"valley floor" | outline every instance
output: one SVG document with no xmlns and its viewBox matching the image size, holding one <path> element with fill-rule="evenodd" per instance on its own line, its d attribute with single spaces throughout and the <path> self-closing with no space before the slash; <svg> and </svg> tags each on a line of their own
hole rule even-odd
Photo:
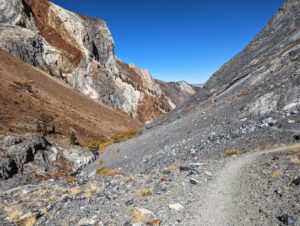
<svg viewBox="0 0 300 226">
<path fill-rule="evenodd" d="M 14 178 L 0 183 L 0 225 L 10 225 L 9 222 L 21 225 L 174 225 L 280 225 L 299 225 L 297 218 L 300 212 L 299 199 L 299 183 L 300 145 L 296 144 L 291 146 L 275 147 L 268 150 L 252 152 L 246 154 L 213 160 L 208 159 L 195 162 L 183 163 L 178 162 L 168 167 L 145 174 L 125 174 L 118 172 L 111 172 L 110 176 L 104 175 L 99 175 L 88 180 L 83 178 L 69 183 L 53 179 L 13 188 L 8 186 Z"/>
</svg>

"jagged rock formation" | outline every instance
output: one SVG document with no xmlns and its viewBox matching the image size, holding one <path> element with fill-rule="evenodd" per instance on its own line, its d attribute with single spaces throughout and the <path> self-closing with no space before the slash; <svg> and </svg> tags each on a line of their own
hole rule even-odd
<svg viewBox="0 0 300 226">
<path fill-rule="evenodd" d="M 167 112 L 176 106 L 172 99 L 168 98 L 155 82 L 147 71 L 123 64 L 121 61 L 117 60 L 114 54 L 114 43 L 109 30 L 104 21 L 100 19 L 85 17 L 65 10 L 47 0 L 36 1 L 32 0 L 14 0 L 12 1 L 5 1 L 1 7 L 0 30 L 0 48 L 4 49 L 8 51 L 28 63 L 43 70 L 58 79 L 63 81 L 76 90 L 106 105 L 111 106 L 129 114 L 133 117 L 139 119 L 144 122 L 151 121 L 163 113 Z M 184 92 L 181 99 L 185 100 L 191 96 Z M 188 90 L 194 90 L 190 86 Z"/>
<path fill-rule="evenodd" d="M 28 181 L 42 179 L 65 177 L 78 174 L 82 168 L 92 162 L 96 160 L 96 153 L 89 151 L 77 146 L 67 148 L 63 148 L 54 143 L 50 143 L 45 137 L 39 134 L 28 134 L 21 136 L 0 136 L 0 148 L 1 152 L 0 159 L 0 180 L 7 180 L 15 176 L 20 177 L 18 181 L 16 181 L 17 185 L 21 185 L 23 183 L 28 183 Z"/>
</svg>

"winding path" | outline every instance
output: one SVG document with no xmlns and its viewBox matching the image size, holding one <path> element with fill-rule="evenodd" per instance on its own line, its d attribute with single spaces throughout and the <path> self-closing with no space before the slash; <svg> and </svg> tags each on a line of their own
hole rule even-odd
<svg viewBox="0 0 300 226">
<path fill-rule="evenodd" d="M 248 171 L 243 171 L 246 167 L 255 162 L 255 160 L 262 156 L 262 155 L 285 151 L 296 147 L 300 147 L 300 144 L 294 145 L 267 150 L 262 151 L 253 153 L 249 153 L 239 157 L 228 163 L 225 166 L 220 172 L 216 178 L 210 183 L 204 193 L 202 202 L 199 206 L 199 215 L 192 224 L 196 226 L 226 226 L 239 225 L 234 216 L 236 211 L 236 203 L 242 194 L 239 183 L 241 178 Z"/>
</svg>

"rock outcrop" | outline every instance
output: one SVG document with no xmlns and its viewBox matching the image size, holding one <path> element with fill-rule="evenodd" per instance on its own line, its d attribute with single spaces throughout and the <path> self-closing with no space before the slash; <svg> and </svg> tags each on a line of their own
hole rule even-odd
<svg viewBox="0 0 300 226">
<path fill-rule="evenodd" d="M 85 150 L 82 148 L 76 147 L 64 149 L 55 144 L 50 144 L 43 135 L 35 134 L 28 134 L 21 137 L 5 136 L 0 137 L 0 180 L 6 180 L 18 174 L 24 173 L 28 177 L 36 176 L 48 178 L 54 176 L 53 174 L 64 176 L 75 174 L 83 167 L 96 160 L 96 156 L 93 152 Z"/>
<path fill-rule="evenodd" d="M 151 121 L 160 115 L 169 111 L 175 107 L 177 100 L 172 100 L 172 95 L 166 95 L 162 89 L 155 82 L 148 71 L 139 69 L 131 65 L 127 65 L 116 59 L 114 52 L 114 42 L 110 32 L 104 21 L 100 19 L 86 17 L 68 11 L 46 0 L 35 1 L 33 0 L 14 0 L 12 1 L 4 1 L 1 6 L 0 31 L 0 48 L 4 49 L 26 62 L 45 71 L 57 79 L 62 80 L 74 89 L 85 95 L 106 105 L 111 106 L 139 119 L 144 122 Z M 184 99 L 191 96 L 186 93 L 177 93 Z M 190 86 L 189 90 L 194 90 Z"/>
</svg>

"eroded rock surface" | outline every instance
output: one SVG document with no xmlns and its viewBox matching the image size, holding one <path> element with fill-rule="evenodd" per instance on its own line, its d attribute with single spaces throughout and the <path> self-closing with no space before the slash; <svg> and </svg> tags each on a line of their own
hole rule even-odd
<svg viewBox="0 0 300 226">
<path fill-rule="evenodd" d="M 176 107 L 178 101 L 171 95 L 165 93 L 155 81 L 147 70 L 142 70 L 132 65 L 127 65 L 116 59 L 114 52 L 114 42 L 106 23 L 100 19 L 86 17 L 68 11 L 46 0 L 36 1 L 28 0 L 5 1 L 1 6 L 0 37 L 0 48 L 4 49 L 26 62 L 45 71 L 57 79 L 63 81 L 71 87 L 83 94 L 104 104 L 120 110 L 144 122 L 152 121 L 152 120 Z M 194 88 L 186 83 L 189 92 L 176 91 L 176 95 L 181 101 L 185 101 L 195 93 Z"/>
</svg>

